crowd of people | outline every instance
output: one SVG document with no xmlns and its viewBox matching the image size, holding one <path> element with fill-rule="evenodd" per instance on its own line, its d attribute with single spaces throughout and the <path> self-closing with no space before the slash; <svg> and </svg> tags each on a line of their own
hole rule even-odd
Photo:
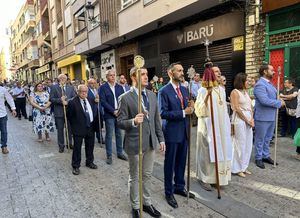
<svg viewBox="0 0 300 218">
<path fill-rule="evenodd" d="M 23 84 L 19 81 L 4 84 L 0 89 L 0 125 L 2 154 L 8 154 L 6 125 L 7 121 L 6 105 L 15 117 L 21 121 L 22 117 L 32 120 L 32 127 L 39 143 L 45 140 L 50 141 L 50 134 L 56 126 L 58 150 L 62 154 L 66 148 L 73 149 L 71 165 L 74 176 L 80 174 L 82 144 L 85 143 L 86 167 L 93 169 L 98 168 L 94 161 L 95 137 L 100 144 L 105 144 L 106 156 L 106 164 L 113 165 L 113 135 L 115 136 L 116 158 L 129 162 L 129 190 L 133 217 L 140 217 L 140 211 L 138 181 L 138 156 L 139 148 L 138 141 L 139 133 L 138 126 L 142 124 L 143 138 L 143 210 L 154 217 L 160 217 L 161 213 L 152 205 L 150 183 L 157 147 L 165 155 L 164 168 L 164 183 L 165 197 L 168 204 L 174 208 L 179 207 L 174 194 L 186 197 L 195 198 L 194 193 L 188 193 L 185 187 L 185 173 L 190 127 L 189 122 L 195 117 L 197 121 L 196 158 L 196 176 L 201 187 L 208 191 L 213 191 L 213 185 L 217 183 L 216 176 L 215 162 L 218 161 L 218 170 L 219 184 L 223 186 L 228 185 L 233 174 L 243 178 L 252 174 L 248 168 L 253 146 L 255 151 L 255 162 L 257 167 L 264 169 L 265 163 L 275 164 L 270 154 L 270 143 L 274 135 L 276 112 L 279 108 L 282 119 L 281 136 L 294 135 L 297 129 L 297 119 L 300 115 L 300 95 L 293 79 L 285 80 L 283 90 L 277 99 L 277 89 L 271 83 L 274 73 L 273 65 L 263 64 L 259 70 L 260 80 L 243 73 L 236 74 L 234 81 L 234 88 L 228 97 L 225 91 L 226 79 L 217 65 L 211 67 L 218 83 L 217 87 L 207 88 L 202 87 L 200 73 L 195 73 L 189 84 L 184 78 L 184 69 L 180 63 L 172 63 L 167 70 L 169 82 L 165 85 L 163 78 L 156 78 L 149 82 L 147 68 L 141 68 L 142 106 L 142 113 L 138 113 L 138 87 L 137 70 L 134 66 L 130 71 L 131 86 L 128 84 L 125 75 L 120 75 L 117 83 L 116 70 L 107 70 L 106 75 L 106 82 L 102 83 L 93 78 L 88 79 L 86 86 L 85 81 L 78 82 L 69 80 L 65 74 L 60 74 L 55 81 L 49 79 L 33 84 Z M 212 118 L 214 118 L 214 126 L 218 160 L 215 159 L 213 140 Z M 300 161 L 300 151 L 298 146 L 295 157 Z M 27 115 L 26 102 L 29 102 L 31 109 Z M 105 137 L 103 137 L 103 128 L 105 128 Z M 209 99 L 213 101 L 209 104 Z"/>
</svg>

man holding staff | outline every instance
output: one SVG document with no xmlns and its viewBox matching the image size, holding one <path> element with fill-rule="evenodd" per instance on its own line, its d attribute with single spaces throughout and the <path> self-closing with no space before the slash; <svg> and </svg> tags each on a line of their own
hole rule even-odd
<svg viewBox="0 0 300 218">
<path fill-rule="evenodd" d="M 188 132 L 189 124 L 187 116 L 192 114 L 194 110 L 194 105 L 193 101 L 189 101 L 189 97 L 188 90 L 179 84 L 183 81 L 184 75 L 183 66 L 179 63 L 172 63 L 168 68 L 168 74 L 170 78 L 170 83 L 166 85 L 161 89 L 159 91 L 158 98 L 161 118 L 163 119 L 163 126 L 164 136 L 166 140 L 166 151 L 164 165 L 164 175 L 165 197 L 169 205 L 175 208 L 179 207 L 173 194 L 177 194 L 186 197 L 188 194 L 185 188 L 185 180 L 184 178 L 186 161 L 188 144 Z M 194 194 L 189 193 L 189 198 L 195 198 Z"/>
<path fill-rule="evenodd" d="M 138 113 L 138 81 L 137 68 L 133 67 L 130 71 L 130 75 L 132 82 L 132 88 L 127 92 L 120 96 L 119 101 L 119 107 L 117 121 L 118 125 L 121 129 L 125 130 L 124 149 L 128 155 L 129 165 L 129 180 L 130 198 L 133 217 L 140 217 L 139 186 L 139 131 L 138 126 L 142 124 L 142 148 L 143 156 L 142 161 L 143 201 L 143 211 L 149 214 L 153 217 L 160 217 L 161 213 L 152 205 L 150 195 L 151 177 L 153 169 L 155 150 L 157 146 L 157 138 L 160 144 L 160 149 L 163 153 L 165 150 L 164 138 L 161 126 L 161 122 L 157 102 L 156 95 L 151 91 L 145 88 L 148 84 L 148 71 L 144 68 L 140 69 L 142 93 L 142 109 L 143 113 Z"/>
<path fill-rule="evenodd" d="M 62 107 L 67 107 L 68 103 L 68 101 L 75 97 L 76 93 L 75 89 L 71 86 L 66 84 L 67 80 L 67 76 L 65 74 L 61 74 L 58 76 L 59 84 L 56 84 L 51 87 L 50 96 L 50 100 L 54 107 L 54 112 L 55 122 L 57 130 L 57 139 L 59 148 L 59 152 L 62 153 L 64 152 L 65 143 L 64 136 L 64 130 L 66 126 L 65 124 L 66 122 L 64 114 L 64 108 Z M 70 147 L 71 147 L 72 137 L 71 132 L 69 127 L 68 130 L 68 138 Z"/>
</svg>

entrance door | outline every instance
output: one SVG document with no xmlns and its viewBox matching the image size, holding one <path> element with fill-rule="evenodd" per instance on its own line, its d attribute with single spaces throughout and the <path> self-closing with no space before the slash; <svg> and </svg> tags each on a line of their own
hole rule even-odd
<svg viewBox="0 0 300 218">
<path fill-rule="evenodd" d="M 294 48 L 290 48 L 289 68 L 289 77 L 296 80 L 296 82 L 295 86 L 299 88 L 300 86 L 300 47 L 292 47 Z"/>
<path fill-rule="evenodd" d="M 129 56 L 122 57 L 120 58 L 121 64 L 121 74 L 124 74 L 129 84 L 131 84 L 131 81 L 129 73 L 130 73 L 130 69 L 134 66 L 134 57 L 133 55 L 129 55 Z"/>
<path fill-rule="evenodd" d="M 284 49 L 280 49 L 276 50 L 272 50 L 270 53 L 270 63 L 274 68 L 275 73 L 273 77 L 272 82 L 275 87 L 277 87 L 278 75 L 278 69 L 279 65 L 281 67 L 280 82 L 280 90 L 284 89 L 283 88 L 284 78 Z"/>
</svg>

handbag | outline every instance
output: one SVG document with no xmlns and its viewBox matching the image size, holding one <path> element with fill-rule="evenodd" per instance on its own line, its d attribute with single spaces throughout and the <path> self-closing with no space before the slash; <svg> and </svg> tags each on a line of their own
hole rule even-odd
<svg viewBox="0 0 300 218">
<path fill-rule="evenodd" d="M 294 146 L 299 147 L 300 147 L 300 128 L 298 128 L 296 134 L 294 136 Z"/>
<path fill-rule="evenodd" d="M 286 111 L 287 115 L 295 117 L 293 116 L 296 116 L 296 109 L 287 108 L 286 106 Z"/>
</svg>

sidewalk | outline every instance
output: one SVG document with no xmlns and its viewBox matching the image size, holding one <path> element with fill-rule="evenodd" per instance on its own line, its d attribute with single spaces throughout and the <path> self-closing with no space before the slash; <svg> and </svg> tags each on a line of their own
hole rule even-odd
<svg viewBox="0 0 300 218">
<path fill-rule="evenodd" d="M 98 170 L 90 170 L 84 166 L 85 157 L 84 150 L 82 153 L 82 160 L 81 174 L 78 176 L 74 176 L 71 171 L 71 152 L 59 153 L 56 143 L 56 134 L 51 134 L 52 142 L 37 143 L 36 137 L 32 132 L 31 123 L 26 120 L 19 121 L 9 116 L 8 127 L 8 141 L 10 153 L 7 155 L 0 154 L 0 166 L 2 167 L 0 173 L 0 198 L 1 210 L 0 217 L 10 218 L 11 217 L 83 217 L 131 217 L 127 183 L 128 177 L 128 163 L 120 160 L 113 157 L 113 166 L 108 166 L 105 162 L 105 151 L 96 143 L 95 152 L 95 162 L 98 166 Z M 213 210 L 204 205 L 200 202 L 195 200 L 190 200 L 188 206 L 184 198 L 177 196 L 179 208 L 175 210 L 170 207 L 164 199 L 163 182 L 154 177 L 152 181 L 153 204 L 163 213 L 163 217 L 223 217 L 220 213 Z M 145 214 L 144 217 L 150 217 Z"/>
</svg>

